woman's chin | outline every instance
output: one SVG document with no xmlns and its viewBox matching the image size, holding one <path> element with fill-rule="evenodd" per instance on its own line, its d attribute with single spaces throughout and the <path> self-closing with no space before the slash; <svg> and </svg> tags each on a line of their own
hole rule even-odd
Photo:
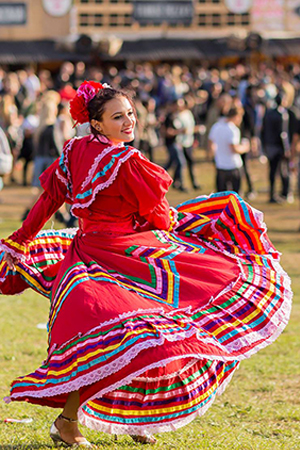
<svg viewBox="0 0 300 450">
<path fill-rule="evenodd" d="M 130 142 L 134 140 L 134 135 L 132 134 L 133 135 L 129 135 L 125 137 L 124 138 L 124 142 Z"/>
</svg>

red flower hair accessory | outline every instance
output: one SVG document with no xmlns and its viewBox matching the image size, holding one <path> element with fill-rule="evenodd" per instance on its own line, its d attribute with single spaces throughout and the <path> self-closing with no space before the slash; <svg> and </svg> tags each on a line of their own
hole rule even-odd
<svg viewBox="0 0 300 450">
<path fill-rule="evenodd" d="M 77 91 L 76 95 L 70 102 L 70 112 L 71 116 L 75 122 L 74 126 L 85 123 L 89 121 L 89 115 L 87 107 L 89 102 L 93 99 L 100 90 L 106 88 L 111 88 L 107 83 L 103 84 L 92 81 L 84 81 L 79 87 Z"/>
</svg>

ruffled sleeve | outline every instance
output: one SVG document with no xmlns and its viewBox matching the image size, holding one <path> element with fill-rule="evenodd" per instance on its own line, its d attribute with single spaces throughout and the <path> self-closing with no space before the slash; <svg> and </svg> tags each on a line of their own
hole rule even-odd
<svg viewBox="0 0 300 450">
<path fill-rule="evenodd" d="M 39 179 L 42 187 L 54 200 L 59 201 L 66 201 L 70 203 L 72 202 L 73 193 L 72 192 L 72 186 L 71 177 L 69 169 L 69 151 L 72 144 L 72 140 L 65 143 L 64 149 L 60 157 L 49 167 L 42 173 Z"/>
<path fill-rule="evenodd" d="M 165 197 L 165 195 L 173 179 L 169 175 L 163 168 L 152 163 L 145 158 L 141 157 L 139 158 L 131 158 L 123 164 L 120 170 L 118 178 L 120 192 L 127 202 L 135 207 L 139 215 L 157 228 L 163 229 L 167 229 L 170 223 L 169 214 L 169 205 Z"/>
<path fill-rule="evenodd" d="M 53 214 L 53 213 L 57 211 L 64 201 L 63 196 L 57 201 L 46 192 L 44 192 L 33 207 L 24 221 L 20 229 L 16 231 L 6 239 L 1 239 L 0 244 L 0 250 L 8 252 L 14 257 L 23 261 L 26 260 L 29 253 L 29 247 L 30 243 L 36 235 Z"/>
<path fill-rule="evenodd" d="M 4 250 L 13 256 L 21 260 L 25 261 L 29 253 L 29 249 L 30 243 L 36 235 L 50 218 L 60 207 L 65 202 L 72 203 L 72 182 L 69 167 L 69 154 L 75 140 L 71 139 L 65 143 L 61 157 L 59 158 L 41 174 L 40 181 L 44 191 L 35 204 L 24 221 L 22 227 L 6 239 L 0 240 L 0 250 Z"/>
<path fill-rule="evenodd" d="M 71 201 L 72 192 L 70 178 L 66 163 L 66 159 L 68 154 L 68 146 L 69 142 L 67 142 L 64 148 L 64 151 L 60 158 L 56 160 L 53 164 L 44 171 L 40 177 L 41 186 L 43 187 L 44 192 L 33 207 L 23 223 L 22 227 L 6 239 L 0 240 L 0 250 L 4 250 L 13 256 L 21 260 L 25 261 L 29 252 L 28 247 L 31 241 L 42 228 L 49 219 L 60 207 L 66 201 Z"/>
</svg>

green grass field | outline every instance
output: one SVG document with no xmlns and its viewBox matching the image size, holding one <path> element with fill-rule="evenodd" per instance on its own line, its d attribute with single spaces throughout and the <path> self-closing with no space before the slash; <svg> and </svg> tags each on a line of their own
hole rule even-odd
<svg viewBox="0 0 300 450">
<path fill-rule="evenodd" d="M 252 160 L 251 169 L 258 194 L 256 199 L 251 202 L 255 208 L 263 211 L 272 241 L 283 254 L 282 265 L 291 277 L 294 294 L 294 302 L 291 319 L 287 328 L 275 343 L 241 364 L 224 394 L 216 399 L 214 404 L 203 417 L 176 432 L 157 435 L 158 442 L 154 448 L 168 450 L 192 449 L 216 450 L 300 450 L 300 234 L 298 230 L 300 223 L 300 214 L 298 200 L 292 205 L 267 205 L 267 189 L 266 166 Z M 11 380 L 20 375 L 24 375 L 38 367 L 46 355 L 47 340 L 46 331 L 36 326 L 47 321 L 48 309 L 47 300 L 28 290 L 19 296 L 11 297 L 0 296 L 0 361 L 1 365 L 0 384 L 0 399 L 8 394 Z M 59 411 L 23 403 L 12 403 L 7 405 L 0 400 L 0 450 L 17 449 L 41 449 L 52 448 L 49 436 L 49 428 Z M 19 219 L 29 200 L 30 188 L 8 187 L 1 194 L 3 202 L 0 206 L 0 237 L 4 237 L 21 224 Z M 209 194 L 213 189 L 213 169 L 211 165 L 202 161 L 197 167 L 197 171 L 202 190 L 185 194 L 172 190 L 169 195 L 170 204 L 175 205 L 194 195 Z M 110 436 L 84 429 L 84 435 L 100 449 L 119 449 L 125 450 L 140 447 L 127 436 L 121 436 L 117 442 Z M 4 424 L 4 419 L 9 417 L 16 418 L 33 418 L 30 424 Z"/>
</svg>

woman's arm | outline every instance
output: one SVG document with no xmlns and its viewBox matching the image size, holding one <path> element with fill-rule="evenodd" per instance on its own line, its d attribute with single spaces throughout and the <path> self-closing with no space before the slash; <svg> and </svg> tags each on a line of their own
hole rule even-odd
<svg viewBox="0 0 300 450">
<path fill-rule="evenodd" d="M 153 227 L 157 229 L 166 230 L 169 228 L 170 224 L 169 210 L 170 208 L 169 204 L 166 198 L 164 197 L 161 202 L 155 208 L 151 213 L 144 216 L 144 217 Z"/>
</svg>

